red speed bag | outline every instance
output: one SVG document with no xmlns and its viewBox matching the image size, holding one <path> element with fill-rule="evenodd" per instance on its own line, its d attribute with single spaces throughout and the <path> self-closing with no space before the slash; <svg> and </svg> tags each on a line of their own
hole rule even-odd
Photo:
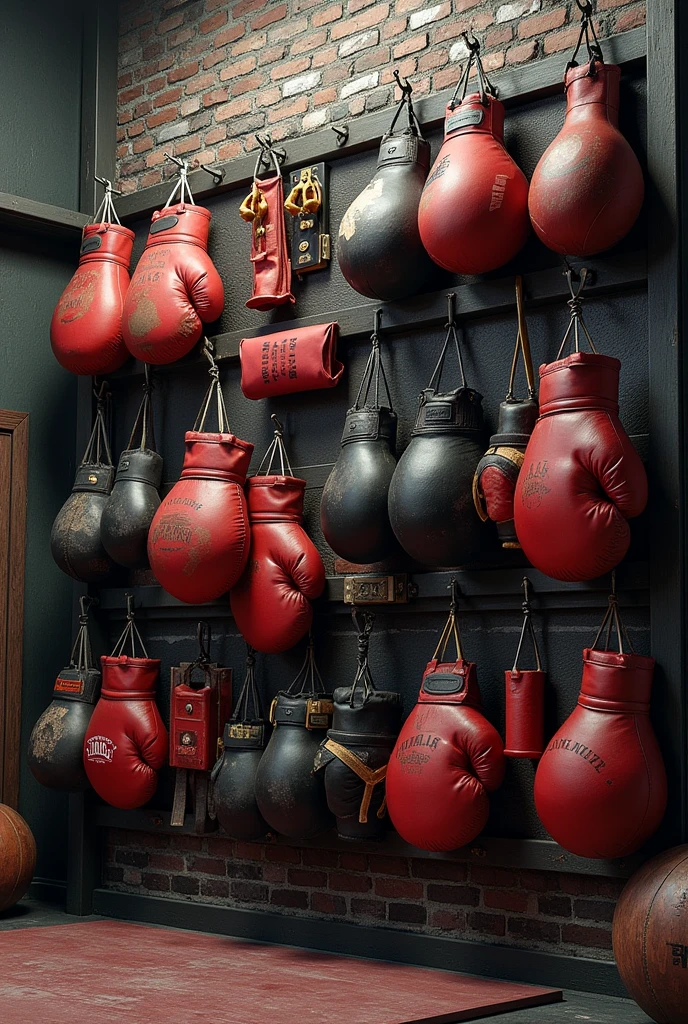
<svg viewBox="0 0 688 1024">
<path fill-rule="evenodd" d="M 642 205 L 644 190 L 643 176 L 637 157 L 617 126 L 618 119 L 620 67 L 594 61 L 589 64 L 570 68 L 565 75 L 567 110 L 563 128 L 542 156 L 532 177 L 529 198 L 529 212 L 534 229 L 541 241 L 555 252 L 583 257 L 608 249 L 625 236 L 636 221 Z"/>
<path fill-rule="evenodd" d="M 418 225 L 423 245 L 435 263 L 452 272 L 463 274 L 480 274 L 496 269 L 511 260 L 524 245 L 529 231 L 528 210 L 528 183 L 526 177 L 505 149 L 503 141 L 504 105 L 487 93 L 483 101 L 478 93 L 467 96 L 459 105 L 448 104 L 446 112 L 444 141 L 424 187 L 419 206 Z"/>
</svg>

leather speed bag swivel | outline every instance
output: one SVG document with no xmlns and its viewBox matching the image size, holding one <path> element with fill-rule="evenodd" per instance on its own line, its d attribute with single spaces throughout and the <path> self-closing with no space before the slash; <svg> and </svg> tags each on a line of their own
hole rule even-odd
<svg viewBox="0 0 688 1024">
<path fill-rule="evenodd" d="M 114 567 L 102 543 L 101 534 L 101 519 L 113 485 L 114 469 L 111 459 L 104 418 L 104 404 L 99 401 L 95 422 L 83 459 L 77 471 L 72 491 L 54 521 L 51 533 L 51 549 L 54 560 L 60 569 L 72 578 L 82 582 L 94 583 L 103 580 Z"/>
<path fill-rule="evenodd" d="M 570 68 L 566 73 L 565 82 L 567 109 L 563 128 L 544 153 L 534 171 L 529 192 L 530 219 L 541 242 L 556 252 L 583 257 L 608 249 L 625 236 L 636 221 L 643 202 L 644 186 L 642 171 L 636 155 L 618 128 L 620 68 L 595 59 L 583 65 Z"/>
<path fill-rule="evenodd" d="M 258 840 L 267 834 L 268 827 L 259 810 L 255 795 L 256 774 L 267 743 L 270 730 L 269 723 L 263 720 L 260 699 L 254 676 L 255 652 L 249 647 L 246 659 L 246 676 L 231 719 L 225 724 L 222 752 L 211 773 L 212 801 L 216 817 L 225 833 L 232 838 L 244 841 Z"/>
<path fill-rule="evenodd" d="M 419 206 L 419 230 L 423 245 L 435 263 L 452 272 L 466 275 L 486 273 L 507 263 L 517 254 L 526 241 L 529 229 L 527 202 L 529 182 L 503 145 L 504 105 L 491 95 L 470 94 L 459 105 L 449 104 L 446 113 L 444 141 L 425 185 Z"/>
<path fill-rule="evenodd" d="M 418 292 L 430 277 L 433 267 L 421 241 L 418 225 L 418 206 L 430 163 L 430 146 L 424 139 L 408 131 L 387 135 L 381 142 L 375 176 L 348 208 L 341 221 L 337 244 L 337 255 L 342 274 L 354 290 L 366 296 L 385 301 L 395 301 Z"/>
<path fill-rule="evenodd" d="M 129 283 L 129 266 L 135 234 L 128 228 L 116 223 L 101 222 L 88 225 L 84 228 L 78 268 L 62 294 L 54 311 L 50 327 L 51 346 L 56 359 L 67 371 L 82 375 L 104 375 L 119 369 L 129 356 L 122 334 L 122 314 L 125 296 Z"/>
<path fill-rule="evenodd" d="M 394 532 L 400 544 L 411 557 L 425 565 L 454 566 L 465 564 L 477 557 L 483 544 L 485 528 L 473 508 L 472 483 L 476 467 L 485 449 L 483 426 L 482 395 L 472 389 L 464 387 L 448 393 L 438 393 L 428 388 L 422 392 L 420 408 L 409 445 L 398 462 L 389 490 L 389 515 Z"/>
<path fill-rule="evenodd" d="M 99 694 L 101 674 L 95 669 L 77 668 L 72 664 L 61 671 L 56 680 L 53 691 L 53 700 L 34 725 L 29 741 L 28 756 L 29 767 L 36 781 L 49 788 L 69 792 L 85 791 L 89 785 L 83 763 L 83 748 L 84 738 Z"/>
</svg>

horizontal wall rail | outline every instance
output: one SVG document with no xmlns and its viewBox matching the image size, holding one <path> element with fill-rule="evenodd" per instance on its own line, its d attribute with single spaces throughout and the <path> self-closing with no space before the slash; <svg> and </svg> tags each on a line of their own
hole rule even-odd
<svg viewBox="0 0 688 1024">
<path fill-rule="evenodd" d="M 484 279 L 426 294 L 398 303 L 373 302 L 311 316 L 273 323 L 254 330 L 234 331 L 212 336 L 217 361 L 230 362 L 239 359 L 239 346 L 242 338 L 270 336 L 314 325 L 336 321 L 339 326 L 339 339 L 346 340 L 371 333 L 376 309 L 382 311 L 381 327 L 384 334 L 436 327 L 447 321 L 447 292 L 456 293 L 456 314 L 458 320 L 503 314 L 515 310 L 515 297 L 513 276 L 491 280 Z M 590 298 L 621 290 L 644 286 L 647 279 L 646 254 L 641 251 L 608 256 L 602 260 L 586 259 L 585 265 L 592 273 L 586 286 L 585 297 Z M 570 296 L 565 276 L 559 267 L 523 275 L 525 299 L 529 307 L 568 300 Z M 204 358 L 199 347 L 188 358 L 156 368 L 156 372 L 174 372 Z M 145 364 L 131 360 L 122 370 L 112 374 L 112 378 L 143 374 Z"/>
<path fill-rule="evenodd" d="M 284 171 L 320 161 L 331 162 L 378 146 L 390 123 L 390 108 L 353 119 L 347 125 L 349 133 L 346 145 L 337 147 L 337 138 L 331 127 L 285 142 L 286 160 L 283 166 Z M 500 72 L 491 77 L 502 101 L 509 105 L 531 102 L 562 90 L 565 56 L 559 54 L 516 69 Z M 223 181 L 216 186 L 206 172 L 199 170 L 189 174 L 189 182 L 196 200 L 226 192 L 249 184 L 253 177 L 256 155 L 248 155 L 214 167 L 223 174 Z M 646 28 L 641 27 L 605 40 L 601 44 L 605 60 L 624 66 L 640 62 L 647 56 Z M 117 208 L 122 220 L 145 216 L 166 203 L 169 193 L 169 184 L 163 183 L 136 192 L 117 201 Z M 451 88 L 430 96 L 418 98 L 413 104 L 423 129 L 429 132 L 441 126 L 445 115 L 445 109 L 454 92 Z"/>
<path fill-rule="evenodd" d="M 25 232 L 29 231 L 55 237 L 68 238 L 76 238 L 90 219 L 85 214 L 7 193 L 0 193 L 0 225 Z"/>
</svg>

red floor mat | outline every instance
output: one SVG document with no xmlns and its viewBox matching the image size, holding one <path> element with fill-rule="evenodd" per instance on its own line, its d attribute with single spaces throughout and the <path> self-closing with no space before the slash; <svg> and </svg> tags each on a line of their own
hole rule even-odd
<svg viewBox="0 0 688 1024">
<path fill-rule="evenodd" d="M 357 959 L 275 945 L 265 945 L 219 936 L 107 920 L 0 932 L 0 1019 L 3 1024 L 86 1024 L 303 1024 L 441 1024 L 475 1020 L 486 1015 L 559 1001 L 559 991 L 377 961 Z"/>
</svg>

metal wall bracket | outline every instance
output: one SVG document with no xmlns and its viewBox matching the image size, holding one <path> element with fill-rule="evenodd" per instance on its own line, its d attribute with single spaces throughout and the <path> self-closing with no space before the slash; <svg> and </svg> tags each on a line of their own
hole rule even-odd
<svg viewBox="0 0 688 1024">
<path fill-rule="evenodd" d="M 418 587 L 408 579 L 408 575 L 404 574 L 381 576 L 366 575 L 362 576 L 349 576 L 344 578 L 344 603 L 353 605 L 390 604 L 406 603 L 417 595 Z"/>
</svg>

